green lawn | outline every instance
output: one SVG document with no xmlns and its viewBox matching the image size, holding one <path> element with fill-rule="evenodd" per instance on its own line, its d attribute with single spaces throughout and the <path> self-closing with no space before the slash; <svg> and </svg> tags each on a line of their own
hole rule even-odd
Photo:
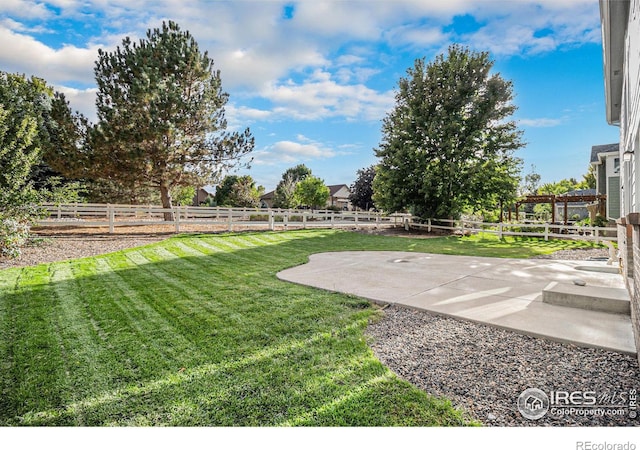
<svg viewBox="0 0 640 450">
<path fill-rule="evenodd" d="M 306 262 L 311 253 L 345 250 L 398 250 L 491 256 L 525 257 L 580 245 L 569 241 L 509 240 L 501 242 L 492 237 L 412 239 L 322 230 L 286 232 L 179 236 L 160 243 L 101 256 L 19 269 L 0 270 L 0 425 L 66 426 L 133 425 L 265 426 L 290 425 L 321 426 L 464 425 L 470 422 L 446 400 L 435 399 L 396 377 L 373 356 L 364 336 L 365 325 L 379 313 L 364 300 L 278 281 L 275 274 L 282 269 Z"/>
</svg>

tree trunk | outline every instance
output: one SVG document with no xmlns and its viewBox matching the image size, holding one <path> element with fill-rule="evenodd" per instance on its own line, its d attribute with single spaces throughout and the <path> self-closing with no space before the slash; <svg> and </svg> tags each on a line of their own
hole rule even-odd
<svg viewBox="0 0 640 450">
<path fill-rule="evenodd" d="M 173 221 L 172 203 L 172 199 L 170 191 L 168 186 L 161 184 L 160 189 L 161 199 L 163 208 L 170 210 L 164 213 L 164 221 Z"/>
</svg>

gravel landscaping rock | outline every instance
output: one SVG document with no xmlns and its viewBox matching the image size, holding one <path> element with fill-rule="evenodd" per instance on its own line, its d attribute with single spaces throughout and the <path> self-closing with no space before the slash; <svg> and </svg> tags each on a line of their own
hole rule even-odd
<svg viewBox="0 0 640 450">
<path fill-rule="evenodd" d="M 368 327 L 368 335 L 372 338 L 371 347 L 378 358 L 402 378 L 432 395 L 451 399 L 453 403 L 487 426 L 576 426 L 640 425 L 639 418 L 630 418 L 626 408 L 623 416 L 580 416 L 575 414 L 560 416 L 549 413 L 539 420 L 525 419 L 517 409 L 518 396 L 527 388 L 537 388 L 548 394 L 552 391 L 593 391 L 602 405 L 628 403 L 628 393 L 640 388 L 640 371 L 636 357 L 603 350 L 584 348 L 527 336 L 475 323 L 431 314 L 426 312 L 392 306 L 384 310 L 382 319 Z"/>
</svg>

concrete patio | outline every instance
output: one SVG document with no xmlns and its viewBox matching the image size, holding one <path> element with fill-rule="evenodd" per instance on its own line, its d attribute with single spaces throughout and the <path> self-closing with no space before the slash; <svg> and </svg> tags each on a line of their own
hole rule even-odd
<svg viewBox="0 0 640 450">
<path fill-rule="evenodd" d="M 636 353 L 631 321 L 628 315 L 610 313 L 543 303 L 542 290 L 552 282 L 590 291 L 591 287 L 624 289 L 623 280 L 619 274 L 599 272 L 611 267 L 600 261 L 524 260 L 400 252 L 359 252 L 347 251 L 311 255 L 309 263 L 279 272 L 278 277 L 283 280 L 363 297 L 379 303 L 391 303 L 482 323 L 530 335 L 583 346 L 601 348 L 629 354 Z M 574 286 L 573 281 L 578 279 L 587 283 L 585 287 Z"/>
</svg>

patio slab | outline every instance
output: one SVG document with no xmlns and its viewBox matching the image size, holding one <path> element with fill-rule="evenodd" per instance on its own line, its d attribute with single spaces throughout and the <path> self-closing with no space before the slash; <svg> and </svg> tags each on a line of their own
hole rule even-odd
<svg viewBox="0 0 640 450">
<path fill-rule="evenodd" d="M 357 252 L 349 251 L 316 254 L 311 256 L 307 264 L 288 269 L 277 274 L 280 279 L 323 289 L 356 295 L 381 303 L 391 303 L 482 323 L 534 336 L 590 347 L 602 348 L 629 354 L 636 354 L 633 332 L 629 316 L 542 303 L 542 291 L 551 281 L 572 284 L 577 278 L 587 283 L 584 289 L 591 287 L 624 288 L 622 276 L 583 268 L 607 267 L 602 261 L 526 260 L 400 252 Z"/>
</svg>

